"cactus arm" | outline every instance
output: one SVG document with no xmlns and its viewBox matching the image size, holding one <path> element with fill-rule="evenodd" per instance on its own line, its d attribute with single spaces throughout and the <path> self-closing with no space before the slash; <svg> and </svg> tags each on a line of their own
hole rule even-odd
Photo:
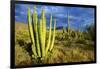
<svg viewBox="0 0 100 69">
<path fill-rule="evenodd" d="M 33 20 L 34 29 L 35 37 L 35 45 L 37 50 L 38 56 L 39 57 L 41 57 L 41 53 L 40 49 L 39 40 L 38 27 L 38 20 L 36 11 L 36 7 L 34 7 Z"/>
<path fill-rule="evenodd" d="M 50 18 L 50 23 L 49 32 L 48 43 L 47 41 L 46 53 L 47 54 L 49 47 L 50 49 L 51 38 L 51 34 L 52 22 L 52 14 Z"/>
<path fill-rule="evenodd" d="M 53 36 L 51 44 L 50 51 L 52 51 L 54 44 L 55 39 L 55 35 L 56 23 L 56 18 L 54 21 L 54 27 Z"/>
<path fill-rule="evenodd" d="M 43 35 L 42 37 L 43 33 L 43 31 L 42 27 L 43 29 L 42 24 L 42 19 L 40 19 L 39 28 L 39 35 L 40 45 L 42 53 L 42 58 L 44 56 L 43 43 Z"/>
<path fill-rule="evenodd" d="M 41 16 L 42 26 L 42 55 L 44 58 L 45 54 L 45 47 L 46 35 L 46 22 L 45 13 L 43 9 L 42 10 Z"/>
<path fill-rule="evenodd" d="M 34 38 L 33 27 L 32 29 L 31 21 L 30 8 L 28 8 L 28 27 L 31 40 L 32 44 L 32 49 L 34 56 L 37 56 L 35 45 Z"/>
</svg>

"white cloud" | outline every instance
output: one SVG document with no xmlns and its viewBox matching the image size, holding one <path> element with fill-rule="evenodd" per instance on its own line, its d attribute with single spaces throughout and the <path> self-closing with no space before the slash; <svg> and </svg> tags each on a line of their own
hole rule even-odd
<svg viewBox="0 0 100 69">
<path fill-rule="evenodd" d="M 16 15 L 15 18 L 19 18 L 20 17 Z"/>
</svg>

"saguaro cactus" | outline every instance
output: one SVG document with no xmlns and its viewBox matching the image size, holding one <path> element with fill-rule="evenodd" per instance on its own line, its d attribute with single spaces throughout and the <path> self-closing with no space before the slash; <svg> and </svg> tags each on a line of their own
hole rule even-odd
<svg viewBox="0 0 100 69">
<path fill-rule="evenodd" d="M 52 16 L 51 14 L 50 20 L 49 35 L 46 35 L 46 30 L 47 32 L 46 27 L 46 20 L 44 8 L 43 10 L 42 8 L 41 17 L 39 20 L 38 17 L 36 10 L 36 7 L 34 7 L 34 14 L 33 12 L 32 17 L 31 19 L 30 8 L 28 8 L 28 26 L 30 37 L 32 44 L 32 50 L 33 54 L 32 57 L 35 58 L 46 58 L 44 57 L 48 56 L 48 52 L 51 51 L 52 51 L 54 45 L 55 37 L 56 22 L 56 20 L 54 20 L 54 27 L 53 34 L 52 31 Z M 46 39 L 46 36 L 48 36 L 48 39 Z M 52 37 L 51 33 L 52 34 L 54 35 Z"/>
</svg>

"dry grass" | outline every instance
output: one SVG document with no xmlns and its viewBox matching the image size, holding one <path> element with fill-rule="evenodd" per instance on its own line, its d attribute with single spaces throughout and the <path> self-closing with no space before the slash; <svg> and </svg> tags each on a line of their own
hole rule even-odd
<svg viewBox="0 0 100 69">
<path fill-rule="evenodd" d="M 50 58 L 48 58 L 42 63 L 46 64 L 61 63 L 77 62 L 88 61 L 94 61 L 94 42 L 90 40 L 83 40 L 79 39 L 75 40 L 62 40 L 64 39 L 58 40 L 60 38 L 57 38 L 55 41 L 54 47 L 52 53 L 51 52 L 49 56 L 48 57 Z M 30 45 L 29 47 L 27 46 L 29 42 L 30 44 L 30 39 L 27 27 L 27 24 L 17 23 L 16 22 L 15 33 L 15 44 L 16 42 L 15 49 L 15 64 L 18 65 L 32 65 L 36 63 L 32 61 L 34 61 L 35 60 L 31 59 L 30 52 L 25 49 L 28 48 L 30 48 Z M 56 37 L 60 37 L 60 36 L 63 37 L 60 35 L 61 36 L 56 35 Z M 60 32 L 59 30 L 58 32 Z"/>
</svg>

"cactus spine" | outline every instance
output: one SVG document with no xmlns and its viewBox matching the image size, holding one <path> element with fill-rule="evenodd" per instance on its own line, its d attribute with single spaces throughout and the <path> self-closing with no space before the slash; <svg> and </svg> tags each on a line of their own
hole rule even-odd
<svg viewBox="0 0 100 69">
<path fill-rule="evenodd" d="M 43 10 L 42 8 L 41 17 L 39 20 L 38 17 L 36 10 L 36 7 L 34 7 L 34 14 L 33 12 L 32 17 L 31 19 L 30 8 L 28 8 L 28 26 L 30 37 L 32 44 L 32 50 L 33 54 L 32 57 L 35 58 L 41 58 L 39 59 L 45 58 L 48 54 L 49 51 L 52 51 L 54 45 L 55 37 L 55 32 L 56 24 L 56 20 L 54 21 L 54 25 L 53 36 L 51 36 L 52 32 L 51 28 L 52 30 L 52 16 L 51 14 L 50 21 L 49 34 L 50 35 L 46 35 L 46 30 L 47 32 L 46 27 L 46 20 L 44 8 Z M 45 40 L 47 40 L 46 37 L 47 36 L 48 36 L 48 41 Z M 32 22 L 31 20 L 32 18 Z"/>
</svg>

